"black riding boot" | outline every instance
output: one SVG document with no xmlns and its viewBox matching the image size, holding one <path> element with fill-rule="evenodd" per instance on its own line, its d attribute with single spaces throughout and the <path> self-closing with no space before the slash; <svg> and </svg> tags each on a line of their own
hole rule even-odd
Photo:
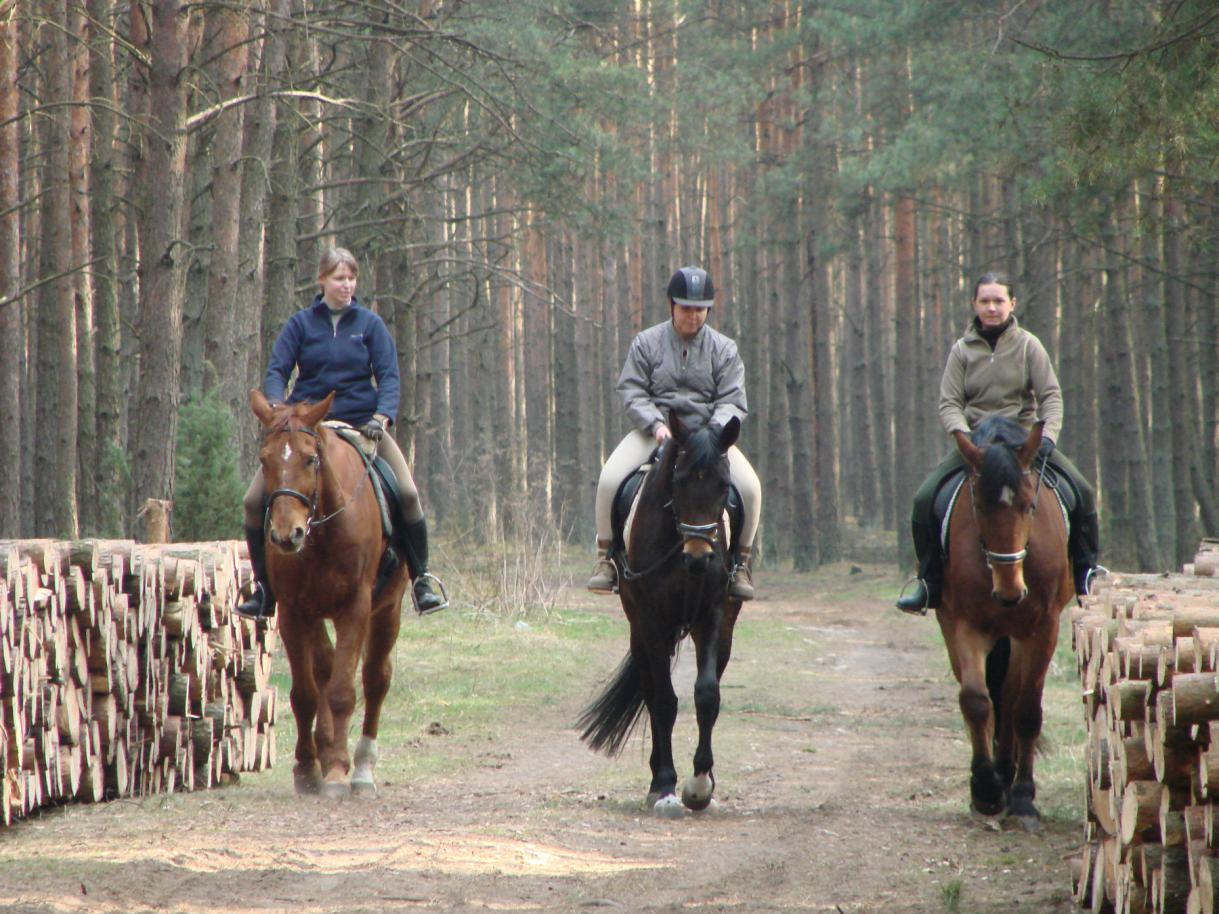
<svg viewBox="0 0 1219 914">
<path fill-rule="evenodd" d="M 895 605 L 903 611 L 922 615 L 929 609 L 935 609 L 939 607 L 941 593 L 942 573 L 942 561 L 938 539 L 935 527 L 917 522 L 912 524 L 913 539 L 919 563 L 919 574 L 915 588 L 910 594 L 900 597 Z"/>
<path fill-rule="evenodd" d="M 1096 511 L 1072 518 L 1072 526 L 1069 540 L 1068 549 L 1072 564 L 1076 595 L 1083 596 L 1089 593 L 1090 579 L 1098 567 L 1097 562 L 1100 547 L 1099 538 L 1099 519 Z"/>
<path fill-rule="evenodd" d="M 403 525 L 398 536 L 398 546 L 405 556 L 413 583 L 413 588 L 416 608 L 421 616 L 444 609 L 448 606 L 447 600 L 433 589 L 432 582 L 435 578 L 428 573 L 428 541 L 426 519 L 421 519 L 414 522 L 408 522 Z"/>
<path fill-rule="evenodd" d="M 266 572 L 264 531 L 258 527 L 245 527 L 245 535 L 250 561 L 256 582 L 254 592 L 250 599 L 238 605 L 235 611 L 240 615 L 250 618 L 259 619 L 273 615 L 275 610 L 275 599 L 270 587 Z"/>
</svg>

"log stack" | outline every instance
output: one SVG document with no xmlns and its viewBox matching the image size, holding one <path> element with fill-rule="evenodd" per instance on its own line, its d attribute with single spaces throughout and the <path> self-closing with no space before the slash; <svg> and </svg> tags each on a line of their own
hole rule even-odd
<svg viewBox="0 0 1219 914">
<path fill-rule="evenodd" d="M 260 626 L 232 612 L 251 576 L 242 543 L 140 545 L 130 541 L 84 541 L 22 540 L 0 542 L 0 823 L 7 824 L 47 805 L 205 788 L 233 780 L 239 772 L 263 770 L 273 765 L 276 692 L 267 682 L 276 636 L 275 624 Z"/>
<path fill-rule="evenodd" d="M 1077 902 L 1095 912 L 1171 914 L 1211 914 L 1219 909 L 1219 621 L 1219 577 L 1194 570 L 1217 557 L 1210 554 L 1219 544 L 1204 544 L 1196 562 L 1181 575 L 1112 575 L 1072 613 L 1072 629 L 1088 730 L 1086 746 L 1088 810 L 1082 859 L 1072 862 Z"/>
</svg>

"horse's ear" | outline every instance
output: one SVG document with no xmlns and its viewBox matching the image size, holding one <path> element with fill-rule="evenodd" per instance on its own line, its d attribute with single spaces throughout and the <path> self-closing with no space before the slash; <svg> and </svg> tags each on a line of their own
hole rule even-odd
<svg viewBox="0 0 1219 914">
<path fill-rule="evenodd" d="M 720 432 L 719 439 L 720 448 L 725 452 L 734 445 L 738 439 L 741 425 L 739 418 L 734 416 L 728 422 Z"/>
<path fill-rule="evenodd" d="M 251 389 L 250 394 L 250 400 L 251 408 L 254 414 L 264 426 L 270 423 L 273 412 L 273 408 L 262 392 L 257 389 Z"/>
<path fill-rule="evenodd" d="M 1045 420 L 1038 420 L 1033 426 L 1019 452 L 1018 457 L 1021 467 L 1027 470 L 1035 460 L 1043 438 Z"/>
<path fill-rule="evenodd" d="M 321 401 L 307 406 L 301 409 L 297 417 L 302 424 L 311 427 L 315 426 L 328 415 L 337 392 L 333 390 Z"/>
<path fill-rule="evenodd" d="M 954 434 L 958 450 L 969 464 L 976 469 L 980 470 L 982 466 L 984 455 L 984 449 L 976 446 L 964 432 L 956 431 Z"/>
</svg>

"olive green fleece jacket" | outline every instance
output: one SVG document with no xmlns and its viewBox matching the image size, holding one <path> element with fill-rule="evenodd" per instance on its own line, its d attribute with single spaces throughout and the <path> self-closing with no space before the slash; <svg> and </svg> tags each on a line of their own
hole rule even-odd
<svg viewBox="0 0 1219 914">
<path fill-rule="evenodd" d="M 1035 335 L 1021 328 L 1013 315 L 1010 325 L 998 338 L 993 351 L 972 320 L 964 334 L 950 350 L 941 383 L 939 413 L 944 428 L 951 435 L 958 430 L 968 434 L 987 416 L 998 414 L 1015 420 L 1028 429 L 1039 419 L 1045 420 L 1043 435 L 1057 442 L 1062 427 L 1063 403 L 1058 379 L 1043 345 Z"/>
</svg>

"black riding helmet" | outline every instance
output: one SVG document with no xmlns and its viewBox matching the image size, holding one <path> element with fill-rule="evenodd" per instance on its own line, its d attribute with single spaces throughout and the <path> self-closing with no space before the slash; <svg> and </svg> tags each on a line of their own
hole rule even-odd
<svg viewBox="0 0 1219 914">
<path fill-rule="evenodd" d="M 714 287 L 711 277 L 706 270 L 696 267 L 683 267 L 675 272 L 668 283 L 667 294 L 674 304 L 692 307 L 711 308 L 714 302 Z"/>
</svg>

